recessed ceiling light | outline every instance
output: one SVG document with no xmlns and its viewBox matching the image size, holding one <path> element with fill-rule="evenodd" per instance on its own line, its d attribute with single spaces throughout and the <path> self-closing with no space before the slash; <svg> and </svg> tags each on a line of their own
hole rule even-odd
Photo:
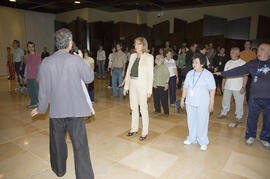
<svg viewBox="0 0 270 179">
<path fill-rule="evenodd" d="M 8 0 L 11 2 L 16 2 L 16 0 Z"/>
<path fill-rule="evenodd" d="M 74 1 L 75 4 L 80 4 L 80 1 Z"/>
</svg>

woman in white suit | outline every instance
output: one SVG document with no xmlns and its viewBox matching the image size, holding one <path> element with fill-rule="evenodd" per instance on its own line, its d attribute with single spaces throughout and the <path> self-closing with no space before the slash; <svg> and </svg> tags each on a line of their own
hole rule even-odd
<svg viewBox="0 0 270 179">
<path fill-rule="evenodd" d="M 139 107 L 140 105 L 140 110 L 142 117 L 142 133 L 140 137 L 140 141 L 145 140 L 148 134 L 149 118 L 148 110 L 147 99 L 151 97 L 153 84 L 153 75 L 154 57 L 148 53 L 148 44 L 146 39 L 142 37 L 139 37 L 134 40 L 134 45 L 137 52 L 131 55 L 125 79 L 124 92 L 125 96 L 129 90 L 130 105 L 132 112 L 132 116 L 131 129 L 127 136 L 132 136 L 133 134 L 138 132 L 139 126 Z"/>
</svg>

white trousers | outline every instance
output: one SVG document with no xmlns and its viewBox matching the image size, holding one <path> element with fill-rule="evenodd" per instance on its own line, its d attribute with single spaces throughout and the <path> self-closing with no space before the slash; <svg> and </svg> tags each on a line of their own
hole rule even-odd
<svg viewBox="0 0 270 179">
<path fill-rule="evenodd" d="M 140 105 L 140 110 L 142 117 L 142 136 L 144 136 L 148 134 L 149 118 L 148 109 L 147 98 L 147 94 L 146 90 L 143 89 L 146 88 L 142 85 L 138 79 L 130 79 L 130 87 L 129 91 L 130 105 L 132 112 L 131 132 L 137 132 L 139 128 L 139 107 Z"/>
<path fill-rule="evenodd" d="M 187 138 L 187 140 L 188 140 L 193 143 L 193 142 L 198 141 L 198 143 L 202 146 L 208 145 L 209 144 L 208 133 L 209 113 L 209 105 L 193 106 L 187 104 L 186 106 L 187 116 L 187 121 L 188 125 L 189 135 Z"/>
<path fill-rule="evenodd" d="M 223 97 L 222 102 L 222 109 L 221 114 L 223 115 L 227 115 L 227 114 L 230 110 L 230 106 L 232 94 L 234 96 L 236 108 L 235 113 L 237 119 L 241 119 L 243 115 L 243 106 L 245 94 L 240 94 L 240 90 L 232 90 L 224 89 Z"/>
</svg>

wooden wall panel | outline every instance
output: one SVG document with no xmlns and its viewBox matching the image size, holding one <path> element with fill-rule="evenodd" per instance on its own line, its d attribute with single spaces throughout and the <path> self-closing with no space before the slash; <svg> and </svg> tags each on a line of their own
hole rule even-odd
<svg viewBox="0 0 270 179">
<path fill-rule="evenodd" d="M 169 21 L 165 21 L 163 22 L 162 22 L 153 26 L 153 32 L 152 30 L 153 34 L 152 39 L 155 46 L 161 46 L 163 45 L 164 47 L 164 42 L 167 40 L 169 40 L 169 29 L 170 23 Z"/>
<path fill-rule="evenodd" d="M 270 40 L 270 17 L 262 16 L 260 14 L 258 22 L 257 36 L 257 39 L 264 40 Z"/>
<path fill-rule="evenodd" d="M 190 43 L 194 42 L 201 43 L 202 43 L 203 37 L 203 19 L 200 20 L 196 21 L 195 21 L 187 24 L 186 33 L 186 40 Z"/>
</svg>

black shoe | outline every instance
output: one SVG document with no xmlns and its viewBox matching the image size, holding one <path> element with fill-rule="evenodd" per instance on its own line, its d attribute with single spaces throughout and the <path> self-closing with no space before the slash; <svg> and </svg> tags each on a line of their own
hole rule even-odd
<svg viewBox="0 0 270 179">
<path fill-rule="evenodd" d="M 132 132 L 128 132 L 127 136 L 133 136 L 135 134 L 133 133 L 137 134 L 137 132 Z"/>
<path fill-rule="evenodd" d="M 142 136 L 138 139 L 141 141 L 145 140 L 147 137 L 147 135 L 143 137 Z"/>
</svg>

